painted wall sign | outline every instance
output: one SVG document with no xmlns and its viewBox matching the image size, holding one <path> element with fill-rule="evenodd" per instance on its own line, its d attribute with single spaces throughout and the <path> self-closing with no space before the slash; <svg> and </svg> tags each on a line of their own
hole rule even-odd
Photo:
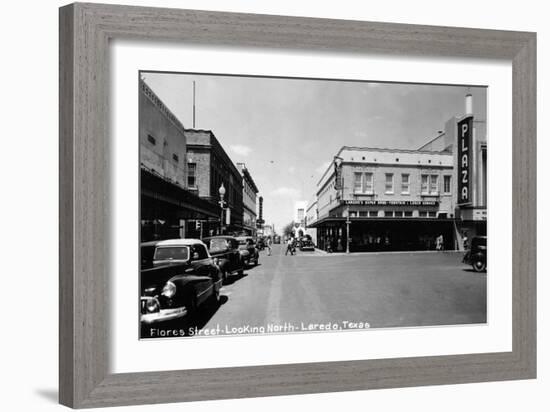
<svg viewBox="0 0 550 412">
<path fill-rule="evenodd" d="M 468 116 L 459 121 L 457 124 L 458 129 L 457 134 L 458 139 L 457 144 L 457 204 L 461 205 L 470 204 L 472 203 L 471 183 L 472 181 L 472 156 L 473 120 L 473 116 Z"/>
<path fill-rule="evenodd" d="M 437 201 L 386 201 L 364 200 L 346 200 L 341 202 L 341 204 L 348 205 L 364 205 L 369 206 L 367 205 L 382 206 L 436 206 L 440 203 Z"/>
</svg>

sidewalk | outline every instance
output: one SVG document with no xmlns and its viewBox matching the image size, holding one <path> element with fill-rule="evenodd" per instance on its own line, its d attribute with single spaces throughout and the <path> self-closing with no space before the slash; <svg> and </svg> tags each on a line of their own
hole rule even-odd
<svg viewBox="0 0 550 412">
<path fill-rule="evenodd" d="M 365 255 L 376 255 L 399 254 L 424 254 L 428 253 L 439 254 L 453 254 L 457 253 L 462 254 L 466 252 L 458 250 L 445 250 L 441 251 L 431 250 L 400 251 L 384 251 L 362 252 L 350 252 L 349 254 L 345 252 L 335 252 L 329 253 L 323 250 L 316 248 L 313 253 L 308 253 L 306 252 L 300 253 L 300 256 L 344 256 L 348 255 L 352 256 Z"/>
</svg>

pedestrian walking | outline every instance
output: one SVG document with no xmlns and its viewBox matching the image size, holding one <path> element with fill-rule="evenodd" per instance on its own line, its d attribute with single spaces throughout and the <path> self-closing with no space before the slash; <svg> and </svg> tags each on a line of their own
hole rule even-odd
<svg viewBox="0 0 550 412">
<path fill-rule="evenodd" d="M 287 247 L 285 251 L 285 256 L 290 252 L 292 256 L 294 254 L 293 247 L 293 239 L 289 237 L 287 241 Z"/>
<path fill-rule="evenodd" d="M 436 250 L 440 251 L 443 250 L 443 243 L 444 241 L 443 236 L 441 233 L 436 239 Z"/>
<path fill-rule="evenodd" d="M 272 249 L 271 244 L 272 246 L 272 240 L 270 236 L 268 236 L 266 240 L 266 246 L 268 253 L 268 254 L 266 255 L 271 256 Z"/>
</svg>

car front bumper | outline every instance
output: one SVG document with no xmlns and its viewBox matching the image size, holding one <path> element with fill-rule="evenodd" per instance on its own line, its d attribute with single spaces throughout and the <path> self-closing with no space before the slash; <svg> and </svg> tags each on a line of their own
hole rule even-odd
<svg viewBox="0 0 550 412">
<path fill-rule="evenodd" d="M 186 316 L 188 312 L 186 307 L 184 306 L 178 308 L 162 309 L 156 312 L 141 314 L 141 322 L 146 324 L 150 324 L 168 321 L 180 318 Z"/>
</svg>

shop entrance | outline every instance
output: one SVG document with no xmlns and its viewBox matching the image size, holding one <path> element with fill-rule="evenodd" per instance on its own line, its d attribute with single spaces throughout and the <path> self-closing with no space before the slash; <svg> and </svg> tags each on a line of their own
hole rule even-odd
<svg viewBox="0 0 550 412">
<path fill-rule="evenodd" d="M 430 219 L 414 220 L 402 219 L 396 220 L 387 220 L 353 221 L 349 224 L 351 237 L 350 251 L 402 251 L 435 250 L 437 237 L 443 236 L 443 250 L 454 250 L 455 241 L 454 238 L 453 221 L 448 219 Z"/>
</svg>

